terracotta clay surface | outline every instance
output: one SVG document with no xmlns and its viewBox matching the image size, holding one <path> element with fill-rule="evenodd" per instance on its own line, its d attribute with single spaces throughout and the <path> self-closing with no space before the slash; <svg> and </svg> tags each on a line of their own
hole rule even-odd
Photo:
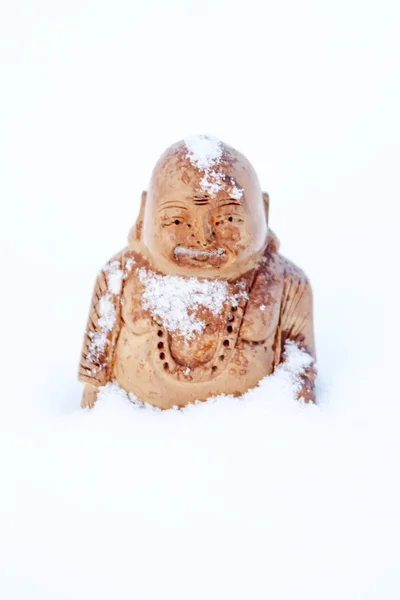
<svg viewBox="0 0 400 600">
<path fill-rule="evenodd" d="M 98 275 L 84 340 L 78 378 L 85 383 L 81 406 L 94 406 L 98 387 L 114 381 L 141 400 L 162 408 L 181 406 L 219 394 L 242 394 L 254 386 L 284 360 L 284 345 L 289 340 L 294 341 L 315 358 L 311 287 L 303 272 L 279 254 L 277 239 L 268 228 L 268 195 L 262 192 L 256 173 L 245 157 L 232 148 L 210 137 L 198 136 L 171 146 L 160 158 L 153 172 L 148 193 L 143 193 L 140 214 L 129 236 L 129 246 L 111 259 Z M 316 370 L 314 364 L 304 374 L 300 397 L 307 401 L 315 401 L 314 385 Z"/>
</svg>

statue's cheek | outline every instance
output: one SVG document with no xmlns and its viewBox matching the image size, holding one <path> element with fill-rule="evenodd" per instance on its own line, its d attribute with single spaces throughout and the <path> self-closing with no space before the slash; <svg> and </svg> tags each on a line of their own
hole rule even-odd
<svg viewBox="0 0 400 600">
<path fill-rule="evenodd" d="M 222 227 L 224 228 L 217 229 L 216 233 L 219 238 L 227 242 L 236 243 L 240 241 L 242 237 L 241 231 L 239 228 L 235 227 Z"/>
<path fill-rule="evenodd" d="M 161 242 L 164 247 L 168 247 L 177 243 L 181 237 L 179 227 L 166 226 L 161 229 L 160 236 Z"/>
</svg>

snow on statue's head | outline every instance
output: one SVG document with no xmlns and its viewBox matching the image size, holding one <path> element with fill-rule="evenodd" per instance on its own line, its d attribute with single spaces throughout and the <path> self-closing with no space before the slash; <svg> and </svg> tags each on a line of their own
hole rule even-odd
<svg viewBox="0 0 400 600">
<path fill-rule="evenodd" d="M 247 159 L 237 151 L 214 138 L 203 135 L 188 138 L 173 145 L 165 151 L 157 163 L 152 174 L 148 193 L 143 195 L 142 208 L 135 231 L 155 267 L 163 273 L 210 278 L 216 277 L 231 278 L 238 276 L 255 266 L 266 245 L 268 231 L 265 201 L 256 173 Z"/>
</svg>

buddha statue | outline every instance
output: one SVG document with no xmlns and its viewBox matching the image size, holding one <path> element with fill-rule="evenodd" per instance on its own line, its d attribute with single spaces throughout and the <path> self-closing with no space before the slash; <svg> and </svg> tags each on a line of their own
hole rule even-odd
<svg viewBox="0 0 400 600">
<path fill-rule="evenodd" d="M 152 174 L 148 192 L 143 192 L 139 215 L 129 234 L 128 246 L 112 258 L 99 273 L 95 286 L 79 367 L 79 378 L 84 384 L 82 407 L 93 407 L 99 387 L 114 382 L 143 402 L 165 409 L 223 394 L 241 395 L 254 386 L 285 360 L 285 344 L 291 341 L 310 354 L 313 360 L 302 376 L 298 397 L 306 402 L 315 401 L 315 356 L 311 286 L 303 272 L 278 252 L 278 240 L 268 227 L 269 197 L 261 189 L 257 174 L 247 159 L 233 148 L 210 136 L 202 135 L 189 138 L 172 145 L 159 159 Z"/>
</svg>

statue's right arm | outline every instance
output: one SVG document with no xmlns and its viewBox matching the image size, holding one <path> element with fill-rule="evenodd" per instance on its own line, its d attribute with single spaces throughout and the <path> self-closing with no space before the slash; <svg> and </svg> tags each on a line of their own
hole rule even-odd
<svg viewBox="0 0 400 600">
<path fill-rule="evenodd" d="M 92 407 L 96 401 L 98 388 L 107 384 L 111 378 L 115 345 L 120 325 L 120 295 L 110 292 L 107 272 L 103 269 L 99 274 L 96 281 L 86 328 L 84 336 L 78 374 L 78 380 L 85 384 L 81 402 L 82 407 Z"/>
</svg>

